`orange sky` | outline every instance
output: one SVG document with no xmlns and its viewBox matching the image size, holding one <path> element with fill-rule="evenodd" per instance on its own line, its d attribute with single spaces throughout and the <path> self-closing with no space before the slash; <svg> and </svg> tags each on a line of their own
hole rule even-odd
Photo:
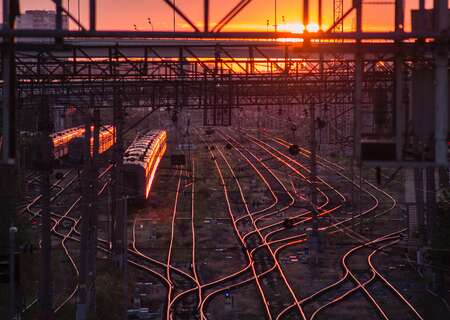
<svg viewBox="0 0 450 320">
<path fill-rule="evenodd" d="M 161 0 L 97 0 L 98 6 L 98 23 L 99 29 L 109 29 L 132 30 L 135 24 L 139 30 L 151 30 L 151 26 L 147 22 L 150 17 L 155 30 L 172 30 L 173 26 L 171 9 Z M 264 31 L 268 28 L 265 22 L 269 19 L 270 25 L 269 30 L 273 31 L 274 17 L 274 0 L 254 0 L 251 4 L 244 9 L 230 24 L 224 31 L 246 31 L 251 30 Z M 364 27 L 366 31 L 381 30 L 391 30 L 393 23 L 393 5 L 364 5 Z M 303 0 L 277 0 L 278 6 L 278 24 L 282 24 L 283 16 L 286 23 L 293 24 L 300 23 L 302 14 L 301 4 Z M 203 0 L 176 0 L 176 2 L 191 18 L 201 28 Z M 211 0 L 211 22 L 218 21 L 239 0 Z M 54 7 L 51 0 L 21 0 L 23 11 L 27 9 L 50 9 Z M 324 24 L 329 26 L 332 22 L 333 0 L 323 0 L 324 6 Z M 409 12 L 411 8 L 417 8 L 419 0 L 405 0 L 406 6 L 406 26 L 408 30 L 410 18 Z M 317 0 L 310 0 L 310 6 L 311 22 L 317 22 Z M 87 14 L 88 0 L 80 0 L 82 21 L 87 25 Z M 181 19 L 177 18 L 176 29 L 186 31 L 190 29 Z M 78 0 L 69 0 L 71 13 L 77 15 Z M 345 27 L 349 31 L 354 24 L 354 19 L 352 15 L 346 19 Z M 346 9 L 350 6 L 351 0 L 344 0 Z M 62 1 L 67 7 L 68 0 Z M 432 0 L 426 0 L 431 6 Z"/>
</svg>

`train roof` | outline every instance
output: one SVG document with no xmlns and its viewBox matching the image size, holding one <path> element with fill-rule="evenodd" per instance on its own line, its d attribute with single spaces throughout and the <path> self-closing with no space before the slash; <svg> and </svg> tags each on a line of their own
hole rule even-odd
<svg viewBox="0 0 450 320">
<path fill-rule="evenodd" d="M 52 138 L 55 138 L 60 136 L 64 136 L 64 135 L 72 133 L 84 128 L 83 126 L 76 126 L 78 127 L 74 127 L 57 132 L 50 134 L 51 139 Z"/>
<path fill-rule="evenodd" d="M 147 163 L 161 137 L 167 134 L 165 130 L 151 130 L 146 133 L 134 141 L 127 149 L 124 154 L 124 164 L 134 164 L 143 166 L 146 162 Z"/>
</svg>

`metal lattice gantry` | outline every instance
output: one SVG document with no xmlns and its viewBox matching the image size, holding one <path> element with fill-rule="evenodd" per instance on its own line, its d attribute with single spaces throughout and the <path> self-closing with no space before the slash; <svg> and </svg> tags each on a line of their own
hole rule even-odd
<svg viewBox="0 0 450 320">
<path fill-rule="evenodd" d="M 61 74 L 69 79 L 81 71 L 92 72 L 73 87 L 82 86 L 113 70 L 117 75 L 108 85 L 124 80 L 141 68 L 137 81 L 155 81 L 141 76 L 148 67 L 158 65 L 151 77 L 160 76 L 161 67 L 174 79 L 190 78 L 214 81 L 228 77 L 250 82 L 257 78 L 276 82 L 281 76 L 272 76 L 280 70 L 289 78 L 300 64 L 295 59 L 318 59 L 321 54 L 340 59 L 356 62 L 349 79 L 357 80 L 354 89 L 354 119 L 360 119 L 363 106 L 360 102 L 364 88 L 359 85 L 364 76 L 364 61 L 388 53 L 395 56 L 396 73 L 394 82 L 403 83 L 407 80 L 403 66 L 420 60 L 437 61 L 436 57 L 442 58 L 438 65 L 444 70 L 447 66 L 442 59 L 448 49 L 445 44 L 447 40 L 445 33 L 438 31 L 447 29 L 447 17 L 443 14 L 435 14 L 439 21 L 434 28 L 404 31 L 404 0 L 398 0 L 388 7 L 394 9 L 395 23 L 392 31 L 374 32 L 363 31 L 363 0 L 356 0 L 346 9 L 343 1 L 333 1 L 333 23 L 327 30 L 316 33 L 293 34 L 288 32 L 225 32 L 221 31 L 252 1 L 240 1 L 213 25 L 210 20 L 210 4 L 208 0 L 203 1 L 204 20 L 202 29 L 173 1 L 163 0 L 182 21 L 191 27 L 192 31 L 173 32 L 157 31 L 124 31 L 98 30 L 96 17 L 99 13 L 94 0 L 89 0 L 89 27 L 85 26 L 66 9 L 62 1 L 54 0 L 56 13 L 55 28 L 51 30 L 16 29 L 13 22 L 17 13 L 12 7 L 4 12 L 6 22 L 1 30 L 3 54 L 4 88 L 11 91 L 9 95 L 4 95 L 5 115 L 3 159 L 12 159 L 14 154 L 14 129 L 10 127 L 9 115 L 14 117 L 16 99 L 8 102 L 8 97 L 13 97 L 18 92 L 15 88 L 15 73 L 37 77 L 31 73 L 36 69 L 48 78 L 53 74 Z M 445 122 L 436 126 L 436 149 L 441 163 L 446 163 Z M 402 117 L 396 117 L 397 160 L 400 161 L 404 143 L 403 138 L 406 126 Z M 403 85 L 397 85 L 394 100 L 399 113 L 404 113 Z M 356 31 L 346 32 L 343 27 L 350 15 L 355 16 Z M 302 2 L 305 9 L 319 4 L 320 22 L 324 11 L 322 1 L 306 1 Z M 62 30 L 63 14 L 67 16 L 79 30 Z M 356 120 L 355 125 L 355 140 L 359 141 L 362 133 L 361 120 Z M 444 112 L 445 100 L 442 86 L 436 92 L 443 104 L 437 104 L 440 111 Z M 447 10 L 445 1 L 436 1 L 436 13 Z M 216 100 L 205 95 L 202 102 L 205 109 Z M 311 21 L 309 10 L 303 10 L 303 21 Z M 294 43 L 287 45 L 279 39 L 295 39 Z M 17 63 L 17 71 L 10 68 L 11 58 Z M 260 72 L 261 61 L 266 64 L 266 72 Z M 130 63 L 131 59 L 142 59 L 138 64 Z M 443 72 L 437 72 L 441 80 L 445 80 Z M 207 59 L 214 59 L 213 65 L 206 63 Z M 58 59 L 67 61 L 62 63 L 53 61 Z M 421 39 L 435 39 L 425 42 Z M 13 5 L 17 0 L 9 0 Z M 126 75 L 121 74 L 128 68 Z M 195 70 L 188 70 L 192 65 Z M 66 90 L 72 90 L 70 85 Z"/>
</svg>

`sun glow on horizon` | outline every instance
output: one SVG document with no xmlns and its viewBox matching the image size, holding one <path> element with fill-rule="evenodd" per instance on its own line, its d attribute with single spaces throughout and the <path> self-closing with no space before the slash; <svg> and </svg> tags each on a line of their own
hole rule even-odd
<svg viewBox="0 0 450 320">
<path fill-rule="evenodd" d="M 287 23 L 278 26 L 278 31 L 281 32 L 288 32 L 296 34 L 302 34 L 306 31 L 311 33 L 315 33 L 326 29 L 326 26 L 324 25 L 323 24 L 321 28 L 317 23 L 311 23 L 306 26 L 306 29 L 303 24 L 299 23 Z"/>
</svg>

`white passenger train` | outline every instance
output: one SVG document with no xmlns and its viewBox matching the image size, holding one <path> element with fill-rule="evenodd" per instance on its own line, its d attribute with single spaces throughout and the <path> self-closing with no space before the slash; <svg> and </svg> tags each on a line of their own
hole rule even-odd
<svg viewBox="0 0 450 320">
<path fill-rule="evenodd" d="M 125 193 L 132 199 L 139 200 L 144 200 L 148 198 L 153 181 L 159 164 L 166 150 L 167 134 L 166 130 L 151 130 L 134 141 L 126 151 L 125 150 L 123 161 Z"/>
</svg>

